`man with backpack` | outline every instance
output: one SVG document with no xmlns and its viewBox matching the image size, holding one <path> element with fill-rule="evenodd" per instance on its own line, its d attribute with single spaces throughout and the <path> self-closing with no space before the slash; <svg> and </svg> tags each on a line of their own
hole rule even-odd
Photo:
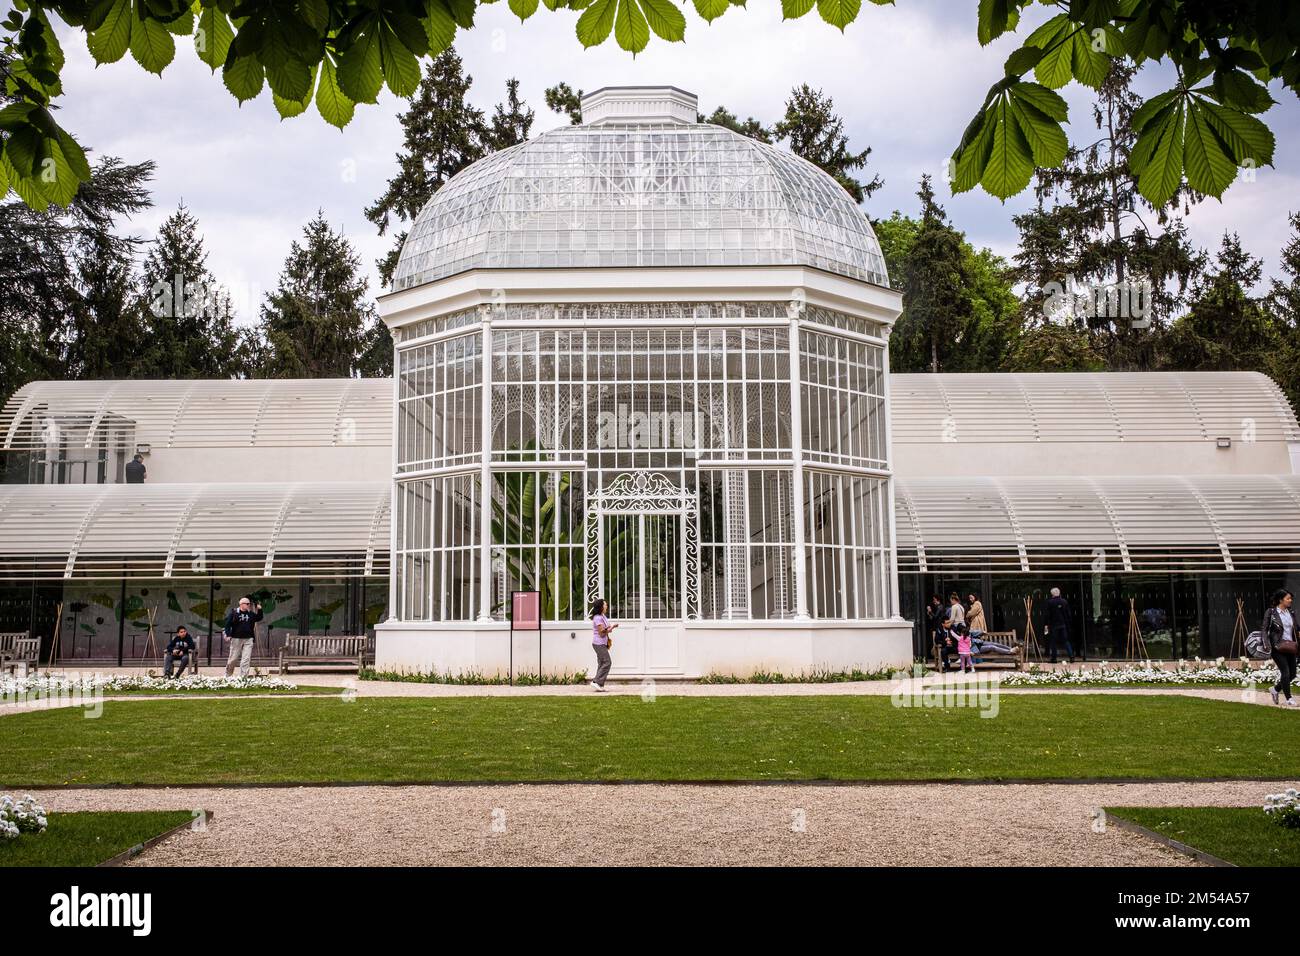
<svg viewBox="0 0 1300 956">
<path fill-rule="evenodd" d="M 245 596 L 240 599 L 236 608 L 232 608 L 227 614 L 223 626 L 223 632 L 229 640 L 229 653 L 225 673 L 227 677 L 232 676 L 237 660 L 240 668 L 240 678 L 247 678 L 255 639 L 255 625 L 263 620 L 262 605 L 258 604 L 254 607 L 250 597 Z"/>
</svg>

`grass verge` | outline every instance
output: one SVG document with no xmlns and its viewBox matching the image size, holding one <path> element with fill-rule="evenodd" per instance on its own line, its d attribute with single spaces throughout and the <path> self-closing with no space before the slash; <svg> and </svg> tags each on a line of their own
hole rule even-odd
<svg viewBox="0 0 1300 956">
<path fill-rule="evenodd" d="M 0 841 L 0 867 L 86 867 L 95 866 L 151 838 L 190 821 L 193 815 L 188 810 L 139 812 L 89 812 L 49 813 L 47 832 L 38 835 L 24 834 L 17 839 Z"/>
<path fill-rule="evenodd" d="M 1283 827 L 1271 819 L 1258 807 L 1243 808 L 1197 807 L 1153 808 L 1115 807 L 1106 809 L 1107 814 L 1131 821 L 1167 837 L 1239 866 L 1248 867 L 1273 866 L 1300 867 L 1300 831 Z"/>
</svg>

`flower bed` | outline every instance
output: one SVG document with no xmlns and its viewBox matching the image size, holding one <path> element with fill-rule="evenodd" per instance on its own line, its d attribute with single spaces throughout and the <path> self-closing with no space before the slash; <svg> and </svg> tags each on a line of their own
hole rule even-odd
<svg viewBox="0 0 1300 956">
<path fill-rule="evenodd" d="M 1187 686 L 1210 685 L 1229 685 L 1249 687 L 1262 682 L 1273 683 L 1279 678 L 1277 668 L 1271 662 L 1254 669 L 1245 661 L 1228 662 L 1220 657 L 1217 661 L 1177 661 L 1172 668 L 1152 661 L 1114 664 L 1103 661 L 1092 667 L 1082 666 L 1077 669 L 1042 670 L 1036 663 L 1024 671 L 1005 674 L 1000 681 L 1002 687 L 1073 686 L 1153 685 Z"/>
<path fill-rule="evenodd" d="M 1289 788 L 1282 793 L 1267 795 L 1263 809 L 1264 813 L 1280 825 L 1290 829 L 1300 829 L 1300 792 L 1293 788 Z"/>
<path fill-rule="evenodd" d="M 0 839 L 8 840 L 17 838 L 24 833 L 33 834 L 43 834 L 47 827 L 47 817 L 45 809 L 37 803 L 32 796 L 28 795 L 16 800 L 9 794 L 0 795 Z"/>
<path fill-rule="evenodd" d="M 177 678 L 168 678 L 151 675 L 52 674 L 21 677 L 0 677 L 0 698 L 57 696 L 72 693 L 92 693 L 107 694 L 140 691 L 160 691 L 177 692 L 235 690 L 266 690 L 283 691 L 296 689 L 297 685 L 281 678 L 265 677 L 213 677 L 197 675 L 187 675 Z"/>
</svg>

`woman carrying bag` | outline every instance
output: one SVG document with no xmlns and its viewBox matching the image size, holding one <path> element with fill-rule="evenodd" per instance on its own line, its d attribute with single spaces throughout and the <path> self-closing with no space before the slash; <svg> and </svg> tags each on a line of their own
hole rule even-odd
<svg viewBox="0 0 1300 956">
<path fill-rule="evenodd" d="M 618 625 L 610 622 L 608 618 L 608 601 L 599 597 L 594 603 L 592 609 L 593 634 L 592 640 L 598 663 L 597 671 L 591 685 L 596 692 L 604 692 L 607 677 L 612 665 L 612 660 L 609 652 L 612 645 L 612 632 Z"/>
<path fill-rule="evenodd" d="M 1287 707 L 1297 706 L 1292 698 L 1291 685 L 1297 674 L 1297 625 L 1292 593 L 1285 588 L 1275 592 L 1261 629 L 1273 660 L 1279 668 L 1279 680 L 1271 691 L 1273 702 L 1279 704 L 1279 691 L 1285 695 Z"/>
</svg>

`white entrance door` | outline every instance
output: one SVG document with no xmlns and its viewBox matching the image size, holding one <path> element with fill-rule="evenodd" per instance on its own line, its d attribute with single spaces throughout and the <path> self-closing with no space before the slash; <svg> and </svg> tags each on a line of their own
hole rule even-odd
<svg viewBox="0 0 1300 956">
<path fill-rule="evenodd" d="M 685 594 L 682 561 L 685 547 L 683 517 L 674 513 L 604 514 L 602 532 L 604 585 L 612 619 L 620 626 L 614 633 L 613 674 L 628 675 L 680 673 L 680 642 Z"/>
</svg>

